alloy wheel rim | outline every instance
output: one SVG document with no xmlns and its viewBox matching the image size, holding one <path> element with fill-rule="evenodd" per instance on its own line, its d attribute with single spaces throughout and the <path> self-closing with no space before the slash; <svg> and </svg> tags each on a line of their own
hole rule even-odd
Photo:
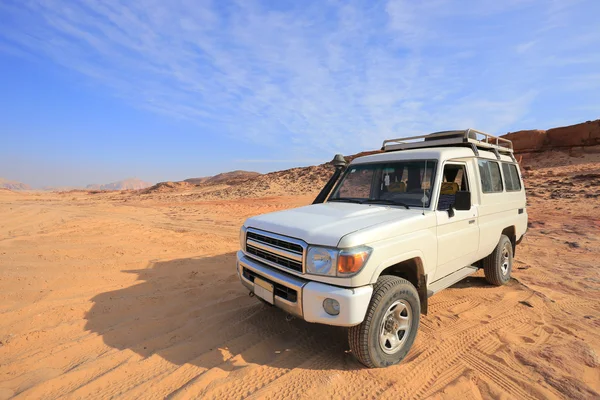
<svg viewBox="0 0 600 400">
<path fill-rule="evenodd" d="M 503 248 L 501 258 L 501 270 L 503 275 L 507 275 L 510 265 L 510 243 L 506 243 Z"/>
<path fill-rule="evenodd" d="M 379 343 L 383 352 L 387 354 L 395 354 L 402 348 L 408 339 L 412 322 L 412 309 L 409 303 L 404 300 L 397 300 L 388 308 L 382 320 L 380 327 Z"/>
</svg>

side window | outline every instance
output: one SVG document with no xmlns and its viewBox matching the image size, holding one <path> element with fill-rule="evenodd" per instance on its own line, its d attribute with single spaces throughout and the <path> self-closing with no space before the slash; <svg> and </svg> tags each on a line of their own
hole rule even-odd
<svg viewBox="0 0 600 400">
<path fill-rule="evenodd" d="M 517 168 L 517 166 L 513 164 L 502 163 L 502 170 L 504 177 L 505 186 L 507 191 L 521 191 L 521 184 Z"/>
<path fill-rule="evenodd" d="M 500 168 L 497 162 L 479 159 L 478 162 L 482 188 L 482 193 L 493 193 L 502 192 L 503 188 L 501 176 L 500 172 Z"/>
<path fill-rule="evenodd" d="M 443 171 L 442 182 L 440 188 L 440 193 L 437 210 L 448 210 L 455 200 L 456 192 L 469 190 L 465 168 L 463 165 L 453 164 L 446 164 Z"/>
</svg>

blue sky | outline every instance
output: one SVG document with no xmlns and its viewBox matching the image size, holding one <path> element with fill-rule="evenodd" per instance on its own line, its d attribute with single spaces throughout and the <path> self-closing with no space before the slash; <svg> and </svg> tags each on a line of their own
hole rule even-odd
<svg viewBox="0 0 600 400">
<path fill-rule="evenodd" d="M 327 161 L 337 152 L 348 154 L 379 147 L 383 139 L 446 129 L 471 127 L 496 133 L 529 128 L 546 128 L 600 118 L 600 1 L 536 1 L 532 0 L 428 1 L 300 1 L 86 0 L 76 1 L 40 0 L 3 0 L 0 4 L 0 177 L 17 180 L 35 186 L 105 183 L 133 176 L 154 182 L 209 175 L 233 169 L 268 171 Z"/>
</svg>

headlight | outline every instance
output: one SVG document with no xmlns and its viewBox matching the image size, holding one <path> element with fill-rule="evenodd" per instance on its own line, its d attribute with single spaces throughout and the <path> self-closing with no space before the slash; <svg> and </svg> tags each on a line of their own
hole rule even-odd
<svg viewBox="0 0 600 400">
<path fill-rule="evenodd" d="M 319 247 L 310 247 L 307 253 L 307 273 L 318 275 L 329 275 L 334 276 L 336 275 L 337 255 L 337 250 Z"/>
<path fill-rule="evenodd" d="M 354 274 L 361 270 L 366 263 L 372 251 L 371 247 L 363 246 L 340 251 L 338 258 L 337 267 L 338 276 L 341 276 Z"/>
<path fill-rule="evenodd" d="M 247 249 L 245 248 L 246 242 L 246 232 L 247 228 L 246 227 L 242 225 L 242 226 L 240 229 L 239 237 L 240 245 L 241 250 L 244 251 Z"/>
<path fill-rule="evenodd" d="M 306 272 L 309 274 L 335 276 L 349 276 L 355 274 L 363 268 L 367 261 L 372 251 L 371 247 L 361 246 L 355 248 L 342 250 L 322 247 L 311 246 L 308 250 L 306 261 Z"/>
</svg>

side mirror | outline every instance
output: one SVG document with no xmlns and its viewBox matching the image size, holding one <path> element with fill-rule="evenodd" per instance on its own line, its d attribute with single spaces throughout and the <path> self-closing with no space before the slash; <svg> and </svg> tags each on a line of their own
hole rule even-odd
<svg viewBox="0 0 600 400">
<path fill-rule="evenodd" d="M 467 211 L 471 209 L 471 193 L 468 191 L 458 191 L 455 195 L 455 201 L 453 207 L 454 209 Z"/>
</svg>

